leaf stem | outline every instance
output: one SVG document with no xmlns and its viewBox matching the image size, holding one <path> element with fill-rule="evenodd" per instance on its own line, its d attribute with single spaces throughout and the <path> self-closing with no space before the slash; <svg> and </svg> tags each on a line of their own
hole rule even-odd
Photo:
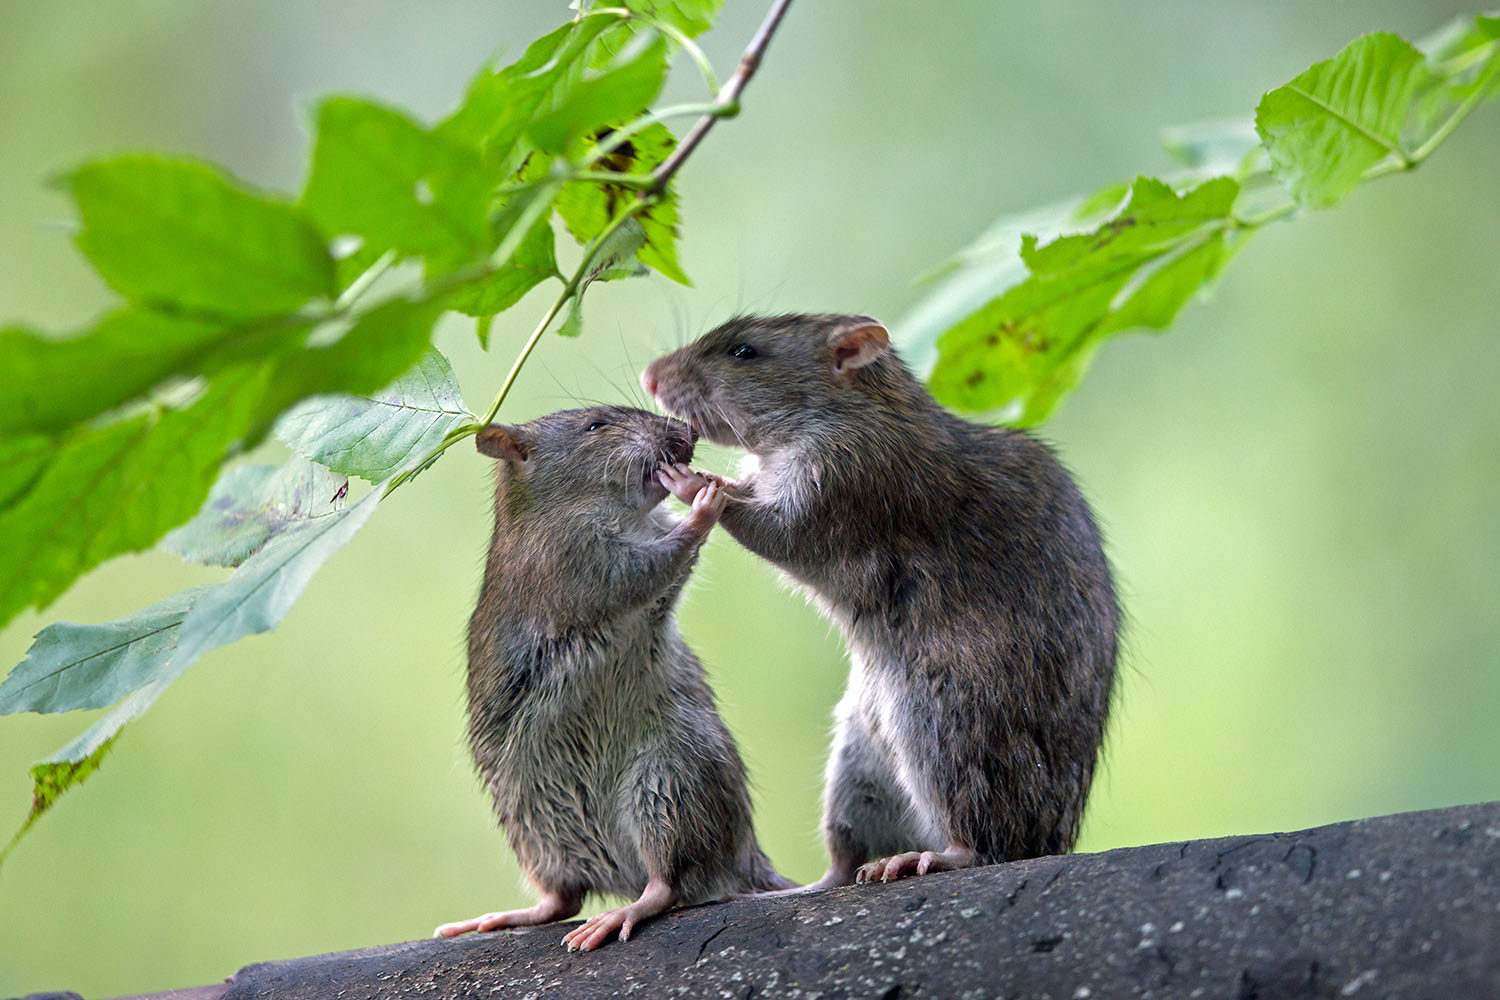
<svg viewBox="0 0 1500 1000">
<path fill-rule="evenodd" d="M 720 118 L 733 116 L 739 112 L 739 97 L 759 67 L 768 45 L 790 5 L 791 0 L 774 0 L 774 3 L 744 52 L 734 73 L 718 93 L 711 109 L 702 116 L 684 140 L 674 151 L 652 174 L 654 191 L 662 191 L 696 147 Z"/>
<path fill-rule="evenodd" d="M 584 170 L 575 172 L 570 175 L 572 180 L 599 183 L 605 183 L 620 187 L 644 189 L 648 189 L 654 185 L 650 175 L 634 174 L 629 174 L 607 171 L 592 171 Z"/>
<path fill-rule="evenodd" d="M 479 421 L 454 428 L 419 462 L 390 479 L 381 499 L 418 473 L 452 445 L 489 425 L 495 418 L 534 348 L 566 304 L 577 295 L 601 248 L 623 224 L 658 202 L 668 183 L 718 119 L 738 114 L 740 95 L 759 66 L 765 50 L 792 0 L 776 0 L 746 49 L 733 76 L 725 84 L 684 141 L 648 176 L 582 171 L 567 175 L 575 179 L 600 180 L 641 189 L 640 193 L 591 240 L 577 268 L 523 344 L 487 411 Z M 605 139 L 583 165 L 587 167 L 634 134 L 667 113 L 683 113 L 681 108 L 660 111 L 629 124 L 623 137 L 611 143 L 620 130 Z M 499 249 L 514 252 L 514 245 L 539 216 L 529 205 Z M 618 13 L 617 9 L 607 8 L 582 15 Z M 550 206 L 550 199 L 536 198 L 536 205 Z M 497 252 L 494 256 L 504 259 L 505 254 Z"/>
<path fill-rule="evenodd" d="M 1448 80 L 1489 59 L 1500 46 L 1500 38 L 1475 47 L 1461 54 L 1432 66 L 1433 70 L 1440 76 Z"/>
<path fill-rule="evenodd" d="M 1421 163 L 1441 144 L 1486 95 L 1486 88 L 1476 88 L 1454 112 L 1411 156 L 1413 166 Z"/>
<path fill-rule="evenodd" d="M 332 305 L 330 312 L 335 315 L 347 311 L 392 265 L 396 259 L 396 251 L 392 249 L 387 251 L 368 268 L 356 277 Z"/>
<path fill-rule="evenodd" d="M 1256 215 L 1245 217 L 1233 216 L 1233 224 L 1235 228 L 1246 229 L 1252 229 L 1257 228 L 1295 213 L 1300 206 L 1296 201 L 1290 200 Z"/>
<path fill-rule="evenodd" d="M 710 113 L 716 106 L 712 103 L 694 103 L 666 107 L 651 111 L 630 122 L 615 129 L 598 143 L 593 151 L 580 161 L 579 166 L 585 170 L 605 157 L 634 136 L 652 125 L 670 118 L 686 115 L 701 115 Z"/>
</svg>

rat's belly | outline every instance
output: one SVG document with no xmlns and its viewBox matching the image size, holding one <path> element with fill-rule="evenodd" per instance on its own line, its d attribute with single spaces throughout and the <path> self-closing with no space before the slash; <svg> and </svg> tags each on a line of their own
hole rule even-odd
<svg viewBox="0 0 1500 1000">
<path fill-rule="evenodd" d="M 634 898 L 644 889 L 647 878 L 638 849 L 640 838 L 628 805 L 632 789 L 627 787 L 630 765 L 653 744 L 652 712 L 644 706 L 648 699 L 659 701 L 664 692 L 650 690 L 650 657 L 635 644 L 611 647 L 590 662 L 555 664 L 550 676 L 562 681 L 519 711 L 502 742 L 490 783 L 501 822 L 523 866 L 545 884 L 567 885 Z"/>
</svg>

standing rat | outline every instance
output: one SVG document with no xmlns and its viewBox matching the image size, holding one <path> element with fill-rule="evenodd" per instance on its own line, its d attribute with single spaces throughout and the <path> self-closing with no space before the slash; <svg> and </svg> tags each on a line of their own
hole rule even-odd
<svg viewBox="0 0 1500 1000">
<path fill-rule="evenodd" d="M 824 829 L 832 861 L 818 888 L 1068 851 L 1073 844 L 1101 742 L 1114 679 L 1120 617 L 1109 568 L 1089 505 L 1049 448 L 1021 431 L 973 424 L 945 412 L 894 353 L 885 327 L 865 315 L 737 317 L 647 367 L 641 382 L 667 411 L 687 421 L 706 439 L 747 449 L 751 471 L 738 483 L 727 482 L 722 524 L 742 545 L 777 565 L 805 589 L 844 635 L 853 662 L 848 687 L 838 706 L 824 799 Z M 684 473 L 677 488 L 684 497 L 706 478 Z"/>
<path fill-rule="evenodd" d="M 712 483 L 690 492 L 683 480 L 695 436 L 687 425 L 638 410 L 609 406 L 554 413 L 518 427 L 491 425 L 477 435 L 478 450 L 497 459 L 495 522 L 481 593 L 469 626 L 469 735 L 474 758 L 521 866 L 543 896 L 535 906 L 440 926 L 438 936 L 546 923 L 575 916 L 589 892 L 637 898 L 634 903 L 589 918 L 563 938 L 569 949 L 591 950 L 672 906 L 791 886 L 762 854 L 753 832 L 746 772 L 735 743 L 716 710 L 701 664 L 679 635 L 673 610 L 701 546 L 723 509 L 723 493 Z M 690 497 L 691 509 L 680 521 L 657 508 L 670 490 Z"/>
</svg>

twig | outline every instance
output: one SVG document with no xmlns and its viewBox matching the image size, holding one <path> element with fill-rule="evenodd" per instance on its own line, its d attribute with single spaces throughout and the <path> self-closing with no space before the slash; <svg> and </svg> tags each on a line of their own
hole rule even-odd
<svg viewBox="0 0 1500 1000">
<path fill-rule="evenodd" d="M 653 171 L 650 192 L 661 192 L 694 149 L 718 120 L 738 113 L 740 95 L 759 67 L 764 52 L 792 0 L 776 0 L 746 49 L 735 72 L 719 92 L 711 109 L 703 115 L 674 152 Z"/>
<path fill-rule="evenodd" d="M 599 249 L 612 233 L 627 221 L 646 210 L 661 198 L 668 183 L 717 120 L 738 114 L 739 97 L 758 68 L 764 52 L 792 0 L 776 0 L 746 49 L 736 70 L 681 144 L 651 174 L 639 179 L 639 192 L 636 198 L 590 242 L 575 272 L 522 346 L 496 396 L 482 418 L 477 422 L 455 428 L 419 462 L 396 476 L 386 486 L 382 499 L 431 463 L 434 458 L 460 440 L 477 432 L 494 419 L 525 363 L 547 329 L 571 298 L 578 294 Z M 512 229 L 521 232 L 528 231 L 533 220 L 526 218 L 524 227 L 518 224 Z M 612 174 L 608 175 L 610 183 L 622 183 L 622 179 Z M 603 179 L 581 174 L 587 179 Z"/>
</svg>

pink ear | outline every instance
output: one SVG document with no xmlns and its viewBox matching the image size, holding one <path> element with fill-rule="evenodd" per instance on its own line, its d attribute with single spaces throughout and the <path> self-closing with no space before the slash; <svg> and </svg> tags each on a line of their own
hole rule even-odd
<svg viewBox="0 0 1500 1000">
<path fill-rule="evenodd" d="M 838 375 L 846 375 L 854 370 L 869 364 L 887 352 L 890 347 L 889 335 L 885 328 L 877 322 L 869 321 L 837 330 L 830 338 L 831 357 L 834 373 Z"/>
<path fill-rule="evenodd" d="M 529 451 L 515 428 L 497 424 L 492 424 L 477 433 L 476 446 L 479 452 L 490 457 L 507 461 L 524 462 L 529 456 Z"/>
</svg>

